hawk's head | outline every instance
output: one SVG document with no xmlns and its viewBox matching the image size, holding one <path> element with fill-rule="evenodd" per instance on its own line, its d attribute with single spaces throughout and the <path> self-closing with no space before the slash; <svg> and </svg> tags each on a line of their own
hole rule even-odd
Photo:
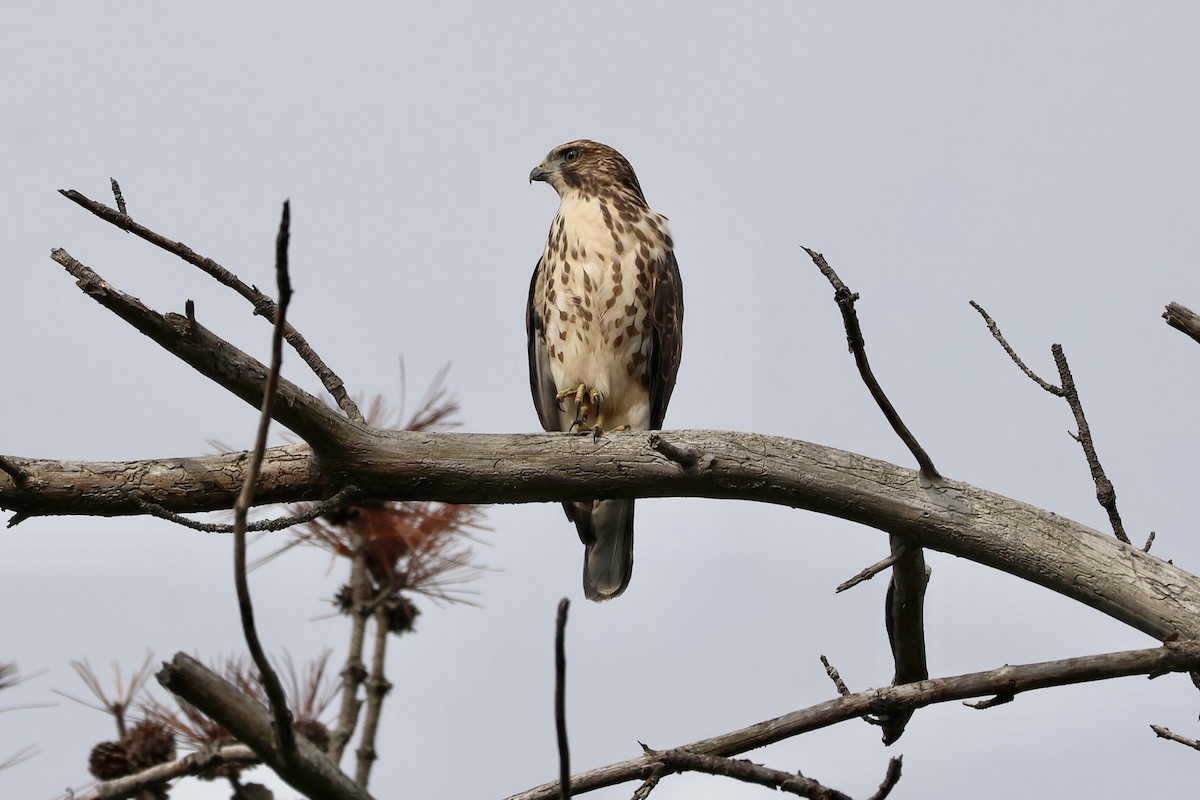
<svg viewBox="0 0 1200 800">
<path fill-rule="evenodd" d="M 609 146 L 589 140 L 578 140 L 555 147 L 541 163 L 531 171 L 528 179 L 548 182 L 561 197 L 568 192 L 575 191 L 587 196 L 595 196 L 618 193 L 630 196 L 645 206 L 645 200 L 637 178 L 629 162 L 618 152 Z"/>
</svg>

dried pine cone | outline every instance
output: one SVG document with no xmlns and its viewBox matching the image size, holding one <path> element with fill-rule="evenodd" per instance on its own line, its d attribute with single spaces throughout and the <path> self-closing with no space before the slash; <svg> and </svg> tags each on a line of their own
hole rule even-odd
<svg viewBox="0 0 1200 800">
<path fill-rule="evenodd" d="M 134 771 L 140 771 L 158 764 L 174 760 L 176 753 L 176 746 L 173 732 L 160 723 L 150 720 L 146 720 L 139 723 L 129 730 L 123 740 L 130 765 Z"/>
<path fill-rule="evenodd" d="M 400 634 L 412 631 L 416 618 L 421 612 L 412 602 L 402 595 L 397 595 L 389 600 L 387 605 L 388 617 L 388 630 L 393 633 Z"/>
<path fill-rule="evenodd" d="M 330 735 L 326 726 L 318 720 L 306 719 L 299 719 L 294 722 L 293 726 L 294 730 L 300 733 L 319 749 L 323 752 L 327 752 L 330 742 Z"/>
<path fill-rule="evenodd" d="M 89 760 L 89 770 L 93 776 L 101 780 L 109 780 L 130 774 L 134 771 L 129 764 L 128 756 L 125 746 L 120 742 L 109 741 L 97 744 L 90 753 Z"/>
</svg>

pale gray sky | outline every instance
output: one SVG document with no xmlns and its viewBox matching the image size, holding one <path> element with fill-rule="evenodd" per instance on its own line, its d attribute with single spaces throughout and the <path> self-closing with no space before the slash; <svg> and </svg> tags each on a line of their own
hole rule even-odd
<svg viewBox="0 0 1200 800">
<path fill-rule="evenodd" d="M 1200 7 L 1190 3 L 816 4 L 687 5 L 643 4 L 206 4 L 201 8 L 56 2 L 9 4 L 0 36 L 0 212 L 5 231 L 0 283 L 0 453 L 78 459 L 128 459 L 208 453 L 208 438 L 249 446 L 257 413 L 179 363 L 83 295 L 47 254 L 58 245 L 162 312 L 194 299 L 204 324 L 250 352 L 265 354 L 269 329 L 238 299 L 186 265 L 96 220 L 54 192 L 69 187 L 107 201 L 109 176 L 119 178 L 134 218 L 267 287 L 280 201 L 293 201 L 293 321 L 356 392 L 397 394 L 401 353 L 417 391 L 448 361 L 467 431 L 512 432 L 538 428 L 527 385 L 522 313 L 528 279 L 558 201 L 525 176 L 552 146 L 581 136 L 613 144 L 634 163 L 651 205 L 671 218 L 687 301 L 684 361 L 667 426 L 751 430 L 804 439 L 910 465 L 855 373 L 830 289 L 798 246 L 818 248 L 857 292 L 870 355 L 885 388 L 944 473 L 1105 529 L 1066 405 L 1037 389 L 1008 362 L 966 301 L 986 305 L 1033 367 L 1052 377 L 1051 342 L 1065 345 L 1100 449 L 1135 541 L 1157 530 L 1157 555 L 1200 570 L 1194 503 L 1200 349 L 1158 318 L 1168 300 L 1198 306 Z M 892 669 L 882 626 L 883 579 L 835 597 L 833 587 L 887 552 L 885 535 L 804 512 L 732 502 L 661 500 L 640 503 L 635 578 L 622 599 L 597 607 L 581 600 L 577 538 L 556 505 L 493 508 L 478 609 L 425 607 L 417 635 L 395 643 L 376 796 L 498 798 L 555 777 L 551 633 L 557 599 L 575 599 L 568 636 L 573 765 L 579 769 L 694 740 L 831 698 L 818 655 L 828 654 L 854 690 L 887 683 Z M 898 745 L 882 748 L 877 728 L 851 723 L 751 754 L 754 760 L 807 774 L 858 797 L 876 788 L 890 755 L 905 755 L 897 797 L 1179 796 L 1194 789 L 1198 755 L 1152 736 L 1150 722 L 1197 736 L 1197 697 L 1186 678 L 1172 675 L 1037 693 L 983 713 L 952 704 L 920 712 Z M 240 651 L 226 540 L 147 520 L 32 519 L 0 537 L 0 658 L 48 673 L 0 697 L 0 706 L 58 699 L 49 690 L 83 691 L 66 660 L 137 664 L 144 653 Z M 1154 644 L 1145 636 L 1051 593 L 950 557 L 931 554 L 927 647 L 934 676 Z M 5 796 L 48 799 L 87 782 L 86 754 L 112 727 L 102 715 L 63 701 L 53 708 L 0 714 L 0 758 L 31 742 L 42 754 L 0 775 Z M 266 646 L 304 657 L 344 642 L 341 620 L 316 621 L 340 579 L 314 554 L 293 554 L 252 576 Z M 663 781 L 654 798 L 761 798 L 765 790 L 694 776 Z M 317 383 L 292 359 L 285 373 L 312 390 Z M 225 797 L 195 784 L 177 798 Z M 600 800 L 630 796 L 626 785 L 593 795 Z"/>
</svg>

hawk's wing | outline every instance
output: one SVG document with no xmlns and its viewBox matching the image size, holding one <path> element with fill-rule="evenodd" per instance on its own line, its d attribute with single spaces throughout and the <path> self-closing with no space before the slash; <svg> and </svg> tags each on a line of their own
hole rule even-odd
<svg viewBox="0 0 1200 800">
<path fill-rule="evenodd" d="M 667 406 L 674 388 L 682 354 L 683 299 L 680 274 L 673 251 L 668 251 L 664 259 L 651 264 L 650 269 L 654 285 L 653 300 L 647 323 L 652 340 L 647 367 L 648 371 L 650 402 L 650 429 L 661 429 Z"/>
<path fill-rule="evenodd" d="M 559 407 L 556 388 L 551 375 L 548 352 L 544 342 L 545 332 L 541 316 L 535 302 L 536 288 L 541 275 L 543 261 L 539 259 L 532 276 L 526 310 L 526 320 L 530 387 L 536 409 L 544 430 L 551 431 L 559 430 L 561 426 L 559 419 Z"/>
</svg>

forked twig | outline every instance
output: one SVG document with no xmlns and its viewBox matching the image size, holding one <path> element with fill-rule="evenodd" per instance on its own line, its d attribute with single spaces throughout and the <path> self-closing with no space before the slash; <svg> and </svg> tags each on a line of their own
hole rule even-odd
<svg viewBox="0 0 1200 800">
<path fill-rule="evenodd" d="M 182 242 L 174 241 L 151 230 L 136 222 L 126 213 L 118 184 L 112 182 L 119 209 L 114 209 L 91 199 L 74 190 L 60 190 L 61 194 L 112 225 L 135 235 L 197 267 L 227 287 L 231 288 L 253 305 L 255 313 L 271 320 L 277 318 L 275 302 L 256 288 L 247 284 L 213 259 L 197 254 Z M 289 323 L 284 322 L 283 337 L 317 376 L 349 419 L 363 423 L 363 415 L 346 390 L 343 382 L 310 346 L 305 338 Z"/>
<path fill-rule="evenodd" d="M 976 301 L 970 301 L 970 305 L 982 316 L 989 330 L 1021 370 L 1046 391 L 1053 395 L 1064 398 L 1068 404 L 1077 423 L 1078 433 L 1071 435 L 1082 447 L 1095 486 L 1097 499 L 1108 515 L 1115 537 L 1125 544 L 1131 544 L 1117 508 L 1115 488 L 1105 473 L 1099 460 L 1078 392 L 1062 346 L 1056 343 L 1052 345 L 1051 350 L 1060 377 L 1061 387 L 1051 384 L 1036 375 L 1020 358 L 1004 338 L 993 318 Z"/>
</svg>

